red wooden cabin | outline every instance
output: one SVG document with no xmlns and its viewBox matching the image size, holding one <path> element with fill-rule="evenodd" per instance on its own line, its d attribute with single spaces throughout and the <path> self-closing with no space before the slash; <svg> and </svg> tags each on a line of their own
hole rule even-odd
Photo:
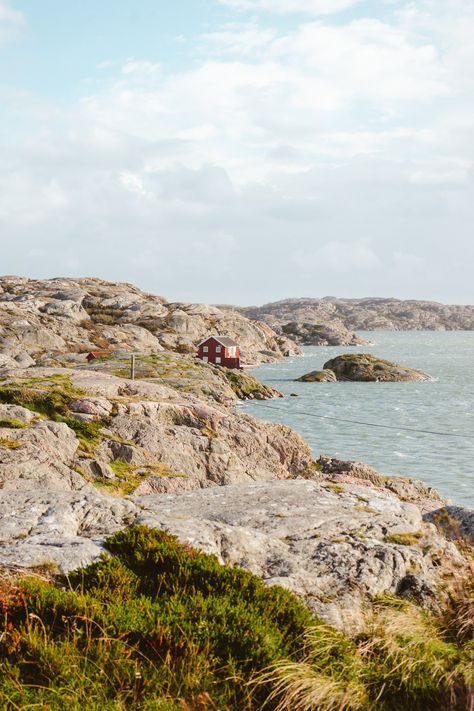
<svg viewBox="0 0 474 711">
<path fill-rule="evenodd" d="M 99 358 L 101 358 L 106 357 L 111 355 L 110 351 L 91 351 L 86 357 L 86 358 L 89 363 Z"/>
<path fill-rule="evenodd" d="M 223 366 L 229 368 L 240 368 L 240 350 L 238 344 L 229 337 L 211 336 L 198 345 L 198 357 L 205 362 Z"/>
</svg>

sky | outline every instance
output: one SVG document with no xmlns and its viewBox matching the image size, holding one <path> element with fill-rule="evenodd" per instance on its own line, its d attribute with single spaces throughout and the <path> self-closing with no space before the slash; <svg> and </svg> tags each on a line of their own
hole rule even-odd
<svg viewBox="0 0 474 711">
<path fill-rule="evenodd" d="M 474 229 L 474 2 L 466 0 L 130 0 L 0 0 L 0 273 L 35 277 L 90 276 L 129 282 L 174 301 L 258 304 L 289 297 L 333 295 L 343 297 L 384 296 L 437 300 L 449 303 L 473 303 Z"/>
</svg>

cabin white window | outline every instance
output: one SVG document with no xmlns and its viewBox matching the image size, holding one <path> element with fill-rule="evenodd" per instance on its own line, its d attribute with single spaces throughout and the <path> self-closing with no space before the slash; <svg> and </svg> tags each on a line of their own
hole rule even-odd
<svg viewBox="0 0 474 711">
<path fill-rule="evenodd" d="M 217 365 L 218 364 L 221 364 L 221 357 L 216 357 L 215 361 Z"/>
<path fill-rule="evenodd" d="M 208 353 L 209 349 L 208 350 L 208 346 L 203 346 L 203 351 L 204 353 Z"/>
<path fill-rule="evenodd" d="M 232 347 L 228 349 L 229 355 L 229 357 L 234 357 L 235 355 L 235 347 Z"/>
<path fill-rule="evenodd" d="M 216 353 L 220 353 L 221 351 L 221 346 L 219 345 L 217 346 L 216 347 Z"/>
</svg>

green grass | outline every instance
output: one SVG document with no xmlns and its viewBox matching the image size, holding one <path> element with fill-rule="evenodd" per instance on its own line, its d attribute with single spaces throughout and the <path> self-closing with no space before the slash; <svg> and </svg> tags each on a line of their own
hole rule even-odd
<svg viewBox="0 0 474 711">
<path fill-rule="evenodd" d="M 384 541 L 387 543 L 399 545 L 410 546 L 417 545 L 423 536 L 423 532 L 415 532 L 413 533 L 399 533 L 389 534 L 384 537 Z"/>
<path fill-rule="evenodd" d="M 333 483 L 325 483 L 324 482 L 323 487 L 335 493 L 344 493 L 345 489 L 341 485 Z"/>
<path fill-rule="evenodd" d="M 23 429 L 27 427 L 27 424 L 20 420 L 13 418 L 6 418 L 4 419 L 0 419 L 0 428 L 13 429 Z"/>
<path fill-rule="evenodd" d="M 101 429 L 108 423 L 107 417 L 99 421 L 89 422 L 80 421 L 72 416 L 68 408 L 70 401 L 86 396 L 85 392 L 73 386 L 69 377 L 61 374 L 55 374 L 44 378 L 34 378 L 0 386 L 0 403 L 18 405 L 44 416 L 54 421 L 66 423 L 76 434 L 84 450 L 91 451 L 102 439 Z"/>
<path fill-rule="evenodd" d="M 350 639 L 333 629 L 316 625 L 308 628 L 305 636 L 308 652 L 302 661 L 279 661 L 271 666 L 258 677 L 257 682 L 273 687 L 264 707 L 285 711 L 453 711 L 465 711 L 470 708 L 474 697 L 474 651 L 472 641 L 472 587 L 469 594 L 470 609 L 466 612 L 466 600 L 454 630 L 450 631 L 450 616 L 446 610 L 441 617 L 435 617 L 404 601 L 387 597 L 376 605 L 372 613 L 367 616 L 364 630 Z"/>
<path fill-rule="evenodd" d="M 17 450 L 23 447 L 23 443 L 19 441 L 15 440 L 11 440 L 6 438 L 0 437 L 0 448 L 2 448 L 12 450 Z"/>
<path fill-rule="evenodd" d="M 145 479 L 155 476 L 168 477 L 180 477 L 187 478 L 187 475 L 175 471 L 166 465 L 159 462 L 152 464 L 137 466 L 121 460 L 116 460 L 110 463 L 110 465 L 116 476 L 114 480 L 102 478 L 95 479 L 94 484 L 100 488 L 105 489 L 110 493 L 122 496 L 126 496 L 132 494 Z"/>
</svg>

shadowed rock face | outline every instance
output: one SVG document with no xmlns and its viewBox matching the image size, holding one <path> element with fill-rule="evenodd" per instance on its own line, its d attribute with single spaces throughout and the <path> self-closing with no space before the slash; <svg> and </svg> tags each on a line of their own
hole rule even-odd
<svg viewBox="0 0 474 711">
<path fill-rule="evenodd" d="M 92 278 L 37 280 L 18 277 L 0 277 L 0 366 L 14 367 L 13 360 L 24 367 L 27 356 L 38 357 L 46 352 L 58 354 L 120 348 L 146 354 L 159 352 L 164 349 L 186 353 L 195 353 L 197 344 L 212 333 L 231 337 L 240 344 L 243 362 L 251 364 L 276 361 L 286 355 L 298 353 L 298 347 L 282 335 L 277 335 L 267 324 L 251 321 L 240 314 L 221 311 L 215 307 L 201 304 L 170 303 L 162 297 L 143 292 L 131 284 L 108 282 Z"/>
<path fill-rule="evenodd" d="M 404 367 L 369 354 L 352 354 L 348 355 L 342 355 L 328 361 L 324 365 L 324 369 L 332 371 L 338 381 L 394 382 L 413 381 L 426 381 L 432 379 L 429 375 L 420 371 L 413 369 Z"/>
</svg>

